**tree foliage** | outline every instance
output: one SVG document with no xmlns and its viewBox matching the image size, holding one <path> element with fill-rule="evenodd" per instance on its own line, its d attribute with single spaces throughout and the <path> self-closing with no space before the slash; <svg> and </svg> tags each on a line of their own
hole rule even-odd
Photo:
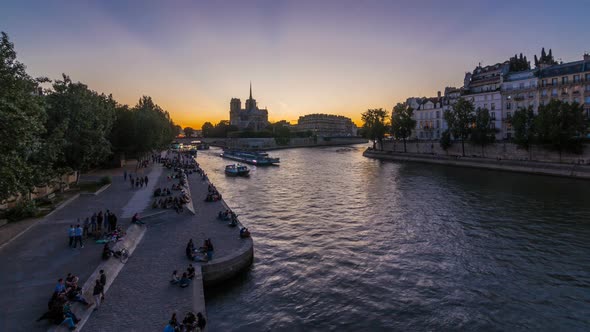
<svg viewBox="0 0 590 332">
<path fill-rule="evenodd" d="M 0 201 L 18 193 L 27 193 L 36 184 L 37 180 L 45 171 L 31 162 L 43 149 L 44 143 L 41 136 L 45 132 L 44 125 L 46 116 L 43 106 L 43 99 L 38 95 L 39 85 L 26 73 L 24 65 L 16 60 L 16 52 L 6 33 L 2 32 L 0 44 L 0 152 Z"/>
<path fill-rule="evenodd" d="M 460 97 L 452 108 L 444 113 L 444 117 L 447 122 L 449 130 L 455 138 L 459 138 L 461 140 L 462 148 L 462 155 L 465 156 L 465 152 L 464 143 L 471 133 L 472 125 L 475 119 L 474 116 L 474 106 L 472 102 Z"/>
<path fill-rule="evenodd" d="M 183 129 L 185 137 L 190 137 L 194 136 L 195 132 L 195 130 L 191 127 L 186 127 Z"/>
<path fill-rule="evenodd" d="M 495 140 L 495 136 L 498 130 L 492 126 L 494 120 L 490 117 L 490 112 L 486 109 L 477 108 L 474 119 L 474 125 L 471 131 L 470 140 L 482 147 L 482 153 L 484 147 L 489 144 L 493 143 Z"/>
<path fill-rule="evenodd" d="M 514 130 L 514 142 L 518 145 L 528 150 L 535 140 L 536 130 L 535 122 L 536 117 L 533 110 L 532 106 L 529 106 L 528 108 L 515 111 L 510 121 L 512 126 Z"/>
<path fill-rule="evenodd" d="M 551 100 L 548 104 L 540 106 L 537 118 L 535 124 L 539 143 L 547 145 L 560 152 L 565 151 L 577 153 L 582 152 L 582 145 L 583 139 L 587 133 L 587 120 L 584 115 L 582 106 L 576 102 L 572 104 L 558 100 Z"/>
<path fill-rule="evenodd" d="M 412 131 L 416 125 L 416 121 L 413 117 L 413 108 L 409 107 L 406 103 L 398 103 L 393 109 L 392 113 L 391 126 L 391 131 L 393 136 L 397 139 L 402 139 L 404 144 L 404 152 L 407 152 L 406 142 L 407 138 L 411 136 Z"/>
<path fill-rule="evenodd" d="M 381 150 L 383 146 L 382 142 L 386 132 L 387 132 L 387 124 L 386 120 L 387 116 L 387 113 L 384 109 L 381 108 L 377 109 L 369 109 L 362 114 L 361 118 L 363 122 L 363 126 L 365 137 L 373 141 L 373 149 L 377 149 L 376 148 L 377 141 L 380 144 Z"/>
<path fill-rule="evenodd" d="M 442 149 L 446 151 L 452 146 L 451 134 L 449 130 L 448 129 L 444 131 L 443 131 L 439 142 Z"/>
</svg>

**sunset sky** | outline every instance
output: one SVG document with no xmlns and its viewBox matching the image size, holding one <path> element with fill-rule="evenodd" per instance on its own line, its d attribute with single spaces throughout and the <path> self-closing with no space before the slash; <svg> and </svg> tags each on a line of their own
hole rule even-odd
<svg viewBox="0 0 590 332">
<path fill-rule="evenodd" d="M 590 48 L 588 15 L 590 8 L 588 1 L 385 1 L 57 1 L 2 1 L 0 8 L 0 30 L 7 32 L 17 49 L 19 60 L 26 64 L 31 75 L 58 78 L 64 73 L 100 92 L 112 93 L 119 102 L 134 105 L 141 95 L 148 95 L 169 112 L 178 124 L 200 128 L 204 121 L 215 122 L 229 118 L 229 104 L 232 97 L 247 99 L 249 82 L 253 83 L 253 95 L 261 107 L 268 107 L 270 121 L 287 120 L 295 123 L 300 115 L 315 113 L 341 114 L 350 117 L 360 126 L 360 113 L 369 108 L 383 107 L 390 111 L 394 104 L 410 96 L 432 96 L 447 86 L 461 86 L 465 71 L 470 71 L 480 62 L 487 65 L 503 61 L 521 51 L 531 59 L 542 47 L 552 48 L 555 58 L 565 61 L 579 60 Z"/>
</svg>

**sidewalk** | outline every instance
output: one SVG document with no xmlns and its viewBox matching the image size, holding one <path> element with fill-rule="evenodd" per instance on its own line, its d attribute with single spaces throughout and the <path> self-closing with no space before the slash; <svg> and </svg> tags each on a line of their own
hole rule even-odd
<svg viewBox="0 0 590 332">
<path fill-rule="evenodd" d="M 72 249 L 67 246 L 67 229 L 70 224 L 76 223 L 79 217 L 81 222 L 95 211 L 109 209 L 118 216 L 118 224 L 128 226 L 130 211 L 140 212 L 148 206 L 149 200 L 133 198 L 137 196 L 145 197 L 156 182 L 156 176 L 161 175 L 161 166 L 154 168 L 143 168 L 140 172 L 150 172 L 150 186 L 139 189 L 131 189 L 130 184 L 122 179 L 123 170 L 113 173 L 113 184 L 97 196 L 82 196 L 64 208 L 40 220 L 29 230 L 17 239 L 0 249 L 0 264 L 2 271 L 0 278 L 0 331 L 44 331 L 52 325 L 48 321 L 38 323 L 34 320 L 47 310 L 47 303 L 58 278 L 63 277 L 69 272 L 79 276 L 81 285 L 85 282 L 101 262 L 101 245 L 88 240 L 84 249 Z"/>
</svg>

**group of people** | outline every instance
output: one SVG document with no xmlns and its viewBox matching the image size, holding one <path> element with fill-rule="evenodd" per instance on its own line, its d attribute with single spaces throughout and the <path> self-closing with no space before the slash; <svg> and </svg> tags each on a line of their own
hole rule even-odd
<svg viewBox="0 0 590 332">
<path fill-rule="evenodd" d="M 217 189 L 213 184 L 209 183 L 208 188 L 208 193 L 205 200 L 207 202 L 214 202 L 222 199 L 222 196 Z"/>
<path fill-rule="evenodd" d="M 184 271 L 181 277 L 180 278 L 178 274 L 179 274 L 177 270 L 174 270 L 171 278 L 170 283 L 174 285 L 178 284 L 181 288 L 183 288 L 187 287 L 190 283 L 190 282 L 195 276 L 196 271 L 192 264 L 189 264 L 188 268 L 187 269 L 185 273 Z"/>
<path fill-rule="evenodd" d="M 237 214 L 236 214 L 232 211 L 228 209 L 229 210 L 221 211 L 218 214 L 218 218 L 222 220 L 229 221 L 229 225 L 230 227 L 234 227 L 238 225 L 238 221 Z"/>
<path fill-rule="evenodd" d="M 164 332 L 192 332 L 203 331 L 206 325 L 206 320 L 202 313 L 198 312 L 196 316 L 193 312 L 188 312 L 180 324 L 178 321 L 175 312 L 164 329 Z"/>
<path fill-rule="evenodd" d="M 132 189 L 135 188 L 143 188 L 144 184 L 147 187 L 149 180 L 148 176 L 139 176 L 134 178 L 130 173 L 129 178 L 130 184 Z M 126 172 L 125 175 L 126 177 Z"/>
<path fill-rule="evenodd" d="M 83 239 L 93 236 L 96 240 L 97 239 L 108 233 L 117 230 L 117 225 L 118 219 L 116 215 L 107 209 L 104 215 L 102 210 L 97 213 L 93 213 L 91 217 L 86 217 L 82 225 L 80 239 L 75 238 L 80 231 L 75 226 L 74 231 L 74 239 L 69 239 L 74 241 L 79 240 L 75 243 L 81 243 Z M 71 238 L 71 229 L 74 225 L 70 225 L 70 230 L 68 233 Z M 78 224 L 80 224 L 80 219 L 78 219 Z"/>
<path fill-rule="evenodd" d="M 193 261 L 202 262 L 207 262 L 213 259 L 214 248 L 212 242 L 210 238 L 209 238 L 204 241 L 203 246 L 196 249 L 192 239 L 188 241 L 185 251 L 187 258 Z"/>
<path fill-rule="evenodd" d="M 49 301 L 48 302 L 48 311 L 38 318 L 37 321 L 41 321 L 47 319 L 57 325 L 66 324 L 70 330 L 74 330 L 80 319 L 74 313 L 71 308 L 72 302 L 78 302 L 88 307 L 92 304 L 83 297 L 81 288 L 78 284 L 79 278 L 71 273 L 68 273 L 65 279 L 63 278 L 59 278 Z"/>
</svg>

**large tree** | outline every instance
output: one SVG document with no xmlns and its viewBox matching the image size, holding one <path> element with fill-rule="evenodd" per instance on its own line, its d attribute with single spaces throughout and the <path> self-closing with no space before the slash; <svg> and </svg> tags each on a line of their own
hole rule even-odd
<svg viewBox="0 0 590 332">
<path fill-rule="evenodd" d="M 36 158 L 52 163 L 41 155 L 48 151 L 44 149 L 46 147 L 41 135 L 45 132 L 44 125 L 46 114 L 43 108 L 43 101 L 39 93 L 39 84 L 26 73 L 25 65 L 17 61 L 13 43 L 9 39 L 6 33 L 2 32 L 0 42 L 0 172 L 0 201 L 17 194 L 27 194 L 51 169 L 46 169 L 33 162 Z"/>
<path fill-rule="evenodd" d="M 48 118 L 46 127 L 50 135 L 57 131 L 63 131 L 64 138 L 63 155 L 60 162 L 60 166 L 84 171 L 97 166 L 110 157 L 111 153 L 111 146 L 109 138 L 115 117 L 115 109 L 117 104 L 112 97 L 92 91 L 85 85 L 79 82 L 74 83 L 64 74 L 62 80 L 55 81 L 53 85 L 53 92 L 46 97 Z"/>
<path fill-rule="evenodd" d="M 391 131 L 393 136 L 397 139 L 402 139 L 404 144 L 404 152 L 407 152 L 406 143 L 407 138 L 411 136 L 412 131 L 416 125 L 416 121 L 413 117 L 413 109 L 405 103 L 398 103 L 393 109 L 392 113 L 391 126 Z"/>
<path fill-rule="evenodd" d="M 444 117 L 447 122 L 450 131 L 455 138 L 459 138 L 461 140 L 462 148 L 462 155 L 465 156 L 464 142 L 469 137 L 474 120 L 474 106 L 472 102 L 460 97 L 450 110 L 448 110 L 444 113 Z"/>
<path fill-rule="evenodd" d="M 510 122 L 514 130 L 514 142 L 518 145 L 528 150 L 533 143 L 535 139 L 536 131 L 535 123 L 536 119 L 532 106 L 527 107 L 529 108 L 524 109 L 520 109 L 514 112 L 513 116 L 511 117 Z"/>
<path fill-rule="evenodd" d="M 364 132 L 367 138 L 373 141 L 373 149 L 375 149 L 378 141 L 381 149 L 383 148 L 383 139 L 387 130 L 387 122 L 386 124 L 387 113 L 384 109 L 381 108 L 377 109 L 368 109 L 366 112 L 362 113 L 361 120 L 362 118 Z"/>
<path fill-rule="evenodd" d="M 214 129 L 214 125 L 210 122 L 205 122 L 202 126 L 201 128 L 203 137 L 211 137 L 212 134 Z"/>
<path fill-rule="evenodd" d="M 471 131 L 471 140 L 475 143 L 481 146 L 482 152 L 482 157 L 484 154 L 484 147 L 489 144 L 493 143 L 495 140 L 495 136 L 498 131 L 493 125 L 493 120 L 490 115 L 490 112 L 486 109 L 477 108 L 474 119 L 474 125 Z"/>
<path fill-rule="evenodd" d="M 537 129 L 538 133 L 539 142 L 548 145 L 559 152 L 566 151 L 577 153 L 581 153 L 583 148 L 582 142 L 587 133 L 587 120 L 584 115 L 582 106 L 576 102 L 572 104 L 558 100 L 551 100 L 548 104 L 540 106 L 535 125 Z"/>
<path fill-rule="evenodd" d="M 191 137 L 195 134 L 195 130 L 191 127 L 186 127 L 183 129 L 185 137 Z"/>
</svg>

